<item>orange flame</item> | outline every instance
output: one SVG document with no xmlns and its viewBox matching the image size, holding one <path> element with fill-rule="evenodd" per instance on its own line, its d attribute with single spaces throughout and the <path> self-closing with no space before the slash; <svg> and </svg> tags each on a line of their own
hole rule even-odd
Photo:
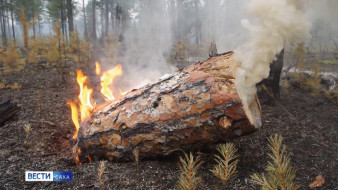
<svg viewBox="0 0 338 190">
<path fill-rule="evenodd" d="M 72 120 L 75 126 L 75 130 L 76 130 L 74 135 L 73 138 L 73 139 L 77 139 L 78 132 L 80 125 L 79 127 L 78 116 L 78 112 L 77 108 L 75 104 L 71 102 L 67 102 L 67 103 L 71 108 L 71 110 Z"/>
<path fill-rule="evenodd" d="M 78 95 L 81 105 L 80 103 L 81 121 L 82 121 L 88 116 L 90 115 L 90 111 L 93 109 L 93 105 L 91 103 L 91 95 L 93 91 L 92 89 L 88 89 L 87 85 L 85 85 L 87 78 L 88 77 L 84 76 L 81 70 L 77 70 L 77 81 L 80 87 L 80 92 L 79 97 Z"/>
<path fill-rule="evenodd" d="M 96 75 L 100 75 L 101 71 L 101 67 L 99 63 L 100 62 L 95 62 L 95 67 L 96 65 L 95 70 Z"/>
<path fill-rule="evenodd" d="M 77 152 L 78 153 L 75 158 L 76 165 L 81 165 L 82 164 L 80 160 L 79 159 L 79 154 L 81 153 L 81 149 L 79 148 L 78 147 Z"/>
<path fill-rule="evenodd" d="M 112 100 L 116 99 L 115 98 L 112 91 L 109 87 L 114 81 L 117 76 L 122 76 L 122 66 L 119 64 L 114 67 L 114 68 L 103 73 L 101 77 L 101 93 L 105 96 L 107 101 Z"/>
<path fill-rule="evenodd" d="M 89 163 L 93 162 L 92 161 L 91 157 L 90 157 L 88 153 L 87 156 Z"/>
</svg>

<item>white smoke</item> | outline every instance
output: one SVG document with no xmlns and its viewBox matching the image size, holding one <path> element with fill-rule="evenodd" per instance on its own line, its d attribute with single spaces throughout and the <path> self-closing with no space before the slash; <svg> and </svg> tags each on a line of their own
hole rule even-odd
<svg viewBox="0 0 338 190">
<path fill-rule="evenodd" d="M 250 34 L 250 39 L 245 43 L 235 50 L 235 55 L 239 65 L 236 74 L 236 85 L 237 91 L 242 101 L 244 110 L 252 124 L 254 120 L 250 107 L 254 100 L 256 92 L 256 84 L 268 77 L 270 68 L 269 69 L 270 63 L 276 59 L 276 55 L 281 51 L 286 44 L 291 43 L 298 43 L 310 38 L 309 31 L 311 27 L 311 24 L 308 20 L 302 6 L 303 0 L 252 0 L 248 6 L 248 12 L 255 19 L 251 22 L 245 19 L 241 21 L 242 26 L 248 30 Z"/>
</svg>

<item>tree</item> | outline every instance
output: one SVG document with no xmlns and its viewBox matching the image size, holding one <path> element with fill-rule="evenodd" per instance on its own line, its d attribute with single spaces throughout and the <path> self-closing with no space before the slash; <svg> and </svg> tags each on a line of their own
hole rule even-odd
<svg viewBox="0 0 338 190">
<path fill-rule="evenodd" d="M 280 85 L 279 87 L 280 81 L 280 77 L 283 66 L 284 49 L 277 55 L 277 59 L 270 64 L 270 70 L 269 77 L 265 79 L 260 83 L 270 96 L 273 98 L 279 99 L 280 97 Z"/>
<path fill-rule="evenodd" d="M 13 17 L 14 13 L 13 15 L 14 9 L 13 11 L 14 7 L 13 4 L 13 0 L 11 0 L 10 3 L 11 10 L 11 14 L 12 28 L 14 43 L 16 39 L 15 35 L 14 24 L 14 15 Z"/>
<path fill-rule="evenodd" d="M 0 4 L 1 2 L 1 14 L 0 12 L 1 16 L 0 18 L 1 20 L 1 28 L 2 30 L 1 29 L 2 35 L 2 44 L 5 46 L 7 46 L 7 42 L 6 27 L 5 13 L 3 12 L 5 12 L 4 5 L 4 0 L 1 0 Z"/>
<path fill-rule="evenodd" d="M 87 38 L 88 37 L 87 28 L 86 16 L 86 12 L 84 0 L 82 0 L 83 10 L 84 24 L 84 36 Z"/>
<path fill-rule="evenodd" d="M 69 33 L 72 33 L 74 31 L 73 16 L 73 7 L 72 0 L 67 0 L 67 13 L 68 21 Z"/>
<path fill-rule="evenodd" d="M 61 31 L 63 36 L 65 33 L 65 22 L 64 22 L 66 18 L 65 14 L 64 14 L 67 10 L 66 11 L 67 7 L 63 5 L 67 4 L 66 3 L 65 0 L 48 0 L 48 2 L 46 6 L 47 12 L 49 16 L 53 21 L 55 23 L 56 21 L 60 21 Z"/>
<path fill-rule="evenodd" d="M 15 13 L 17 17 L 18 18 L 16 19 L 21 21 L 21 15 L 22 17 L 21 9 L 23 6 L 23 13 L 25 17 L 27 23 L 33 23 L 31 24 L 33 31 L 34 35 L 36 35 L 36 31 L 35 24 L 36 26 L 36 21 L 41 19 L 41 15 L 43 11 L 44 4 L 42 0 L 33 0 L 29 1 L 23 0 L 14 0 L 13 4 L 15 8 L 16 6 Z"/>
<path fill-rule="evenodd" d="M 92 0 L 92 39 L 95 43 L 97 39 L 96 30 L 96 0 Z"/>
<path fill-rule="evenodd" d="M 109 0 L 105 0 L 105 36 L 107 36 L 109 31 Z"/>
</svg>

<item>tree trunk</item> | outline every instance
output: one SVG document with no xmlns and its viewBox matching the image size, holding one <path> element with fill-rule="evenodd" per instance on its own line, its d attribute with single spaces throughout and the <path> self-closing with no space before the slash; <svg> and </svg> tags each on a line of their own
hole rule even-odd
<svg viewBox="0 0 338 190">
<path fill-rule="evenodd" d="M 167 2 L 170 3 L 169 7 L 170 7 L 171 23 L 171 30 L 172 34 L 176 34 L 176 11 L 175 0 L 171 0 Z M 174 40 L 176 40 L 175 38 Z"/>
<path fill-rule="evenodd" d="M 73 16 L 72 4 L 72 0 L 67 0 L 67 14 L 68 20 L 69 34 L 70 34 L 74 31 Z"/>
<path fill-rule="evenodd" d="M 84 21 L 84 36 L 87 38 L 88 37 L 87 28 L 86 16 L 86 12 L 85 7 L 84 0 L 81 2 L 83 3 L 83 7 Z"/>
<path fill-rule="evenodd" d="M 63 36 L 65 32 L 64 27 L 64 19 L 63 15 L 64 17 L 63 13 L 64 9 L 63 11 L 63 0 L 60 0 L 61 6 L 60 19 L 61 17 L 61 28 L 62 34 Z"/>
<path fill-rule="evenodd" d="M 11 0 L 10 4 L 11 2 L 11 14 L 12 28 L 14 43 L 16 40 L 14 27 L 14 23 L 13 8 L 13 0 Z"/>
<path fill-rule="evenodd" d="M 109 1 L 107 0 L 105 0 L 105 36 L 107 36 L 109 31 Z"/>
<path fill-rule="evenodd" d="M 195 36 L 196 34 L 195 38 L 196 36 L 195 40 L 196 44 L 200 44 L 201 38 L 201 22 L 199 16 L 199 11 L 198 7 L 199 1 L 195 0 L 194 0 L 195 12 Z"/>
<path fill-rule="evenodd" d="M 10 40 L 11 36 L 11 32 L 10 29 L 11 31 L 10 22 L 10 18 L 9 13 L 10 11 L 8 6 L 6 6 L 6 15 L 7 21 L 8 35 L 8 39 Z"/>
<path fill-rule="evenodd" d="M 101 19 L 101 39 L 104 40 L 105 34 L 104 24 L 104 20 L 105 16 L 104 17 L 105 13 L 104 14 L 105 10 L 102 4 L 101 6 L 101 17 L 100 15 Z"/>
<path fill-rule="evenodd" d="M 137 150 L 140 158 L 165 156 L 179 150 L 204 148 L 211 144 L 230 140 L 232 138 L 244 135 L 255 131 L 260 125 L 260 106 L 257 98 L 251 106 L 255 121 L 251 124 L 242 108 L 242 104 L 235 87 L 235 78 L 232 72 L 235 68 L 235 63 L 233 53 L 229 52 L 220 56 L 211 58 L 204 62 L 193 65 L 177 73 L 163 77 L 157 82 L 138 89 L 132 90 L 119 100 L 97 107 L 90 116 L 81 125 L 78 136 L 78 155 L 77 160 L 84 162 L 103 159 L 118 161 L 125 161 L 132 160 L 134 151 Z"/>
<path fill-rule="evenodd" d="M 115 1 L 113 0 L 111 2 L 110 8 L 111 12 L 111 18 L 112 32 L 113 34 L 115 31 L 115 24 L 114 26 L 115 22 L 114 23 L 115 19 L 114 14 L 115 16 L 114 12 L 115 8 L 114 10 L 115 3 L 114 5 Z"/>
<path fill-rule="evenodd" d="M 2 17 L 0 19 L 3 19 L 1 20 L 2 32 L 2 41 L 4 46 L 6 47 L 7 45 L 7 41 L 6 28 L 6 24 L 5 13 L 4 4 L 3 0 L 1 0 L 1 15 Z"/>
<path fill-rule="evenodd" d="M 33 38 L 35 42 L 36 39 L 36 32 L 35 23 L 33 21 L 33 27 L 32 25 L 33 33 Z"/>
<path fill-rule="evenodd" d="M 95 43 L 97 38 L 96 33 L 96 10 L 95 12 L 96 6 L 96 0 L 92 0 L 92 25 L 93 23 L 92 30 L 92 39 Z"/>
<path fill-rule="evenodd" d="M 284 48 L 277 56 L 277 60 L 272 62 L 270 65 L 270 70 L 269 77 L 266 79 L 265 79 L 260 83 L 270 96 L 272 96 L 271 98 L 279 99 L 280 97 L 280 77 L 283 66 Z"/>
</svg>

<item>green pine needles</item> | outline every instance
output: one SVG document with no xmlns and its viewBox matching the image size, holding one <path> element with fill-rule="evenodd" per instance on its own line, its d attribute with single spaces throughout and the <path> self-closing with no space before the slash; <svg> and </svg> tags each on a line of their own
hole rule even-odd
<svg viewBox="0 0 338 190">
<path fill-rule="evenodd" d="M 238 155 L 236 154 L 237 150 L 234 145 L 233 143 L 226 143 L 228 144 L 224 144 L 218 145 L 217 150 L 218 151 L 220 155 L 215 155 L 215 160 L 218 164 L 214 166 L 214 167 L 211 171 L 214 175 L 221 179 L 224 184 L 225 185 L 226 185 L 228 181 L 236 177 L 238 172 L 237 169 L 238 159 Z"/>
<path fill-rule="evenodd" d="M 269 149 L 272 151 L 269 155 L 271 161 L 268 161 L 268 165 L 266 167 L 267 176 L 263 174 L 260 175 L 256 173 L 251 176 L 253 184 L 254 183 L 262 186 L 262 190 L 295 190 L 300 187 L 294 183 L 294 179 L 296 174 L 296 170 L 292 167 L 289 155 L 286 151 L 286 146 L 282 145 L 283 137 L 277 134 L 269 137 Z"/>
<path fill-rule="evenodd" d="M 203 162 L 201 161 L 199 156 L 198 155 L 195 159 L 192 153 L 191 154 L 191 151 L 189 155 L 185 154 L 184 158 L 180 157 L 180 160 L 181 164 L 179 168 L 180 168 L 181 172 L 177 186 L 178 189 L 181 190 L 196 190 L 201 180 L 201 178 L 197 176 L 198 171 L 200 167 Z"/>
</svg>

